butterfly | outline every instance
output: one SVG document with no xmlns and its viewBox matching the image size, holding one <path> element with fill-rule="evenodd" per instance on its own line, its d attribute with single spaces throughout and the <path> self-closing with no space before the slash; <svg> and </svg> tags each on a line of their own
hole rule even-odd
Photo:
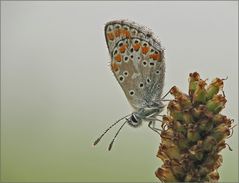
<svg viewBox="0 0 239 183">
<path fill-rule="evenodd" d="M 125 116 L 117 121 L 108 128 L 94 143 L 95 146 L 101 139 L 111 128 L 124 119 L 126 120 L 120 127 L 110 144 L 108 150 L 111 150 L 113 144 L 120 131 L 126 123 L 133 127 L 139 127 L 143 121 L 149 122 L 148 126 L 152 129 L 157 132 L 152 125 L 154 125 L 158 115 L 162 112 L 164 107 L 161 96 L 163 91 L 165 71 L 165 67 L 164 50 L 156 37 L 151 30 L 132 21 L 124 20 L 116 20 L 106 23 L 104 31 L 107 45 L 111 60 L 111 69 L 116 79 L 123 90 L 128 101 L 135 111 L 130 114 Z"/>
</svg>

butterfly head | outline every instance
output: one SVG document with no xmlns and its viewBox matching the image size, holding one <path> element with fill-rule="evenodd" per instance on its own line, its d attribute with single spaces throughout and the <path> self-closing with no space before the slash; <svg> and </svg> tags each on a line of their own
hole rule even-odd
<svg viewBox="0 0 239 183">
<path fill-rule="evenodd" d="M 141 115 L 139 115 L 135 112 L 133 113 L 132 113 L 129 119 L 127 119 L 128 124 L 133 127 L 137 127 L 141 125 L 142 123 L 142 118 L 139 116 Z"/>
</svg>

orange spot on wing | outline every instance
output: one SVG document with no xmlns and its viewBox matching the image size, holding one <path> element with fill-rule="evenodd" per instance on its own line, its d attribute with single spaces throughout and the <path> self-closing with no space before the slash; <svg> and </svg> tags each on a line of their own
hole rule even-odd
<svg viewBox="0 0 239 183">
<path fill-rule="evenodd" d="M 114 62 L 113 63 L 112 61 L 111 66 L 112 71 L 117 72 L 119 70 L 119 66 Z"/>
<path fill-rule="evenodd" d="M 117 62 L 121 62 L 122 60 L 122 56 L 119 54 L 118 54 L 114 57 Z"/>
<path fill-rule="evenodd" d="M 142 47 L 142 52 L 143 54 L 147 54 L 148 50 L 149 52 L 149 47 Z"/>
<path fill-rule="evenodd" d="M 130 32 L 124 29 L 121 29 L 121 31 L 122 35 L 126 37 L 126 38 L 130 38 Z"/>
<path fill-rule="evenodd" d="M 130 38 L 131 36 L 129 31 L 126 31 L 126 38 Z"/>
<path fill-rule="evenodd" d="M 135 51 L 138 51 L 139 47 L 140 49 L 140 44 L 138 43 L 136 44 L 134 44 L 133 47 Z"/>
<path fill-rule="evenodd" d="M 114 35 L 111 31 L 111 33 L 107 33 L 107 38 L 110 40 L 114 40 Z"/>
<path fill-rule="evenodd" d="M 124 45 L 119 48 L 119 49 L 121 53 L 124 53 L 126 49 L 127 45 Z"/>
<path fill-rule="evenodd" d="M 156 53 L 149 55 L 149 58 L 152 58 L 154 60 L 161 61 L 161 53 L 155 54 Z"/>
<path fill-rule="evenodd" d="M 118 37 L 119 37 L 121 32 L 120 29 L 116 29 L 114 32 L 115 36 Z"/>
</svg>

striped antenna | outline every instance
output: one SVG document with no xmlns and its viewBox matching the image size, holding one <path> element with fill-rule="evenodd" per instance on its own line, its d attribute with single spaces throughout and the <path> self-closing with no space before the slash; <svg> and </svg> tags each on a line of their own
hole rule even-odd
<svg viewBox="0 0 239 183">
<path fill-rule="evenodd" d="M 98 144 L 104 135 L 114 126 L 122 120 L 126 118 L 127 119 L 126 117 L 130 116 L 132 114 L 129 114 L 123 117 L 118 120 L 105 130 L 101 136 L 95 140 L 93 144 L 94 146 Z"/>
<path fill-rule="evenodd" d="M 123 127 L 128 121 L 127 117 L 126 120 L 121 126 L 115 135 L 108 148 L 109 152 L 110 151 L 116 138 Z"/>
</svg>

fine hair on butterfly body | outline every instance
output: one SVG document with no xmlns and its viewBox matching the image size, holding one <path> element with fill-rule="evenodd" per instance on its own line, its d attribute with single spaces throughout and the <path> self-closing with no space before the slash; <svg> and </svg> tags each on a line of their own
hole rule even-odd
<svg viewBox="0 0 239 183">
<path fill-rule="evenodd" d="M 105 26 L 105 37 L 108 49 L 111 59 L 111 69 L 114 75 L 124 92 L 128 101 L 134 109 L 134 112 L 124 117 L 117 121 L 108 128 L 94 143 L 95 146 L 100 140 L 111 128 L 124 119 L 125 121 L 118 130 L 109 146 L 109 150 L 111 149 L 114 141 L 120 131 L 126 123 L 133 127 L 139 127 L 142 123 L 142 121 L 147 121 L 150 125 L 156 121 L 158 116 L 162 111 L 164 107 L 162 100 L 162 92 L 164 83 L 165 67 L 164 52 L 159 41 L 150 29 L 149 29 L 144 26 L 139 25 L 134 22 L 126 20 L 116 20 L 108 22 Z"/>
</svg>

